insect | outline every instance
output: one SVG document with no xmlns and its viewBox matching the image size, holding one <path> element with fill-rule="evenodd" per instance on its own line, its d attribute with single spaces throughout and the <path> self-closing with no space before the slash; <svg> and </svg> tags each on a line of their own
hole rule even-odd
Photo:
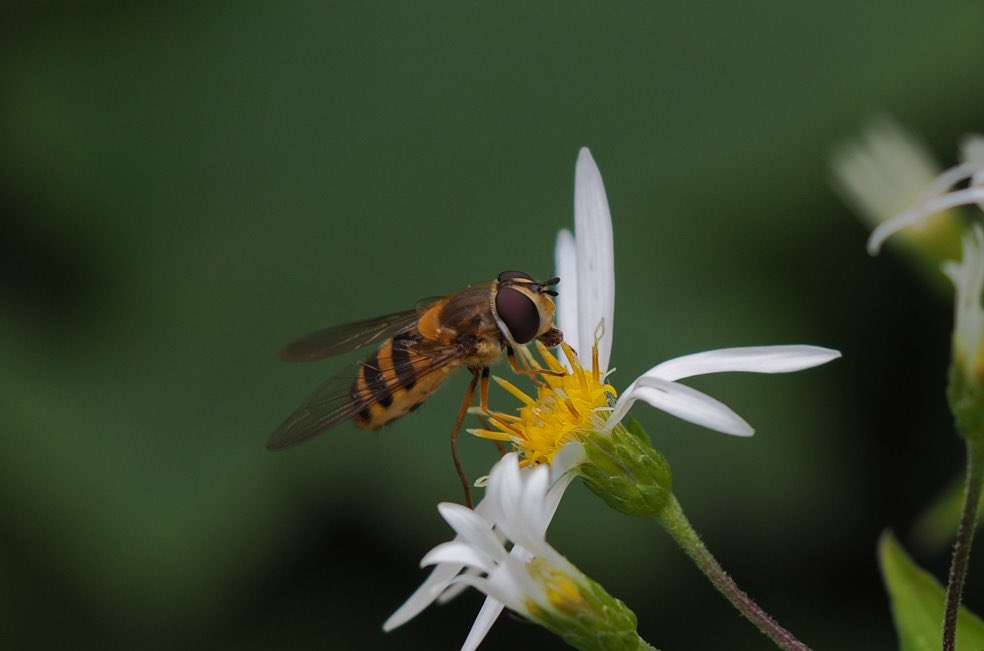
<svg viewBox="0 0 984 651">
<path fill-rule="evenodd" d="M 540 282 L 520 271 L 504 271 L 492 282 L 472 286 L 440 298 L 424 299 L 413 309 L 316 331 L 292 342 L 279 352 L 282 359 L 290 361 L 317 360 L 381 342 L 377 350 L 358 364 L 355 376 L 344 372 L 322 386 L 278 427 L 267 443 L 268 450 L 289 448 L 350 419 L 363 430 L 377 430 L 416 409 L 459 367 L 466 367 L 472 376 L 451 435 L 452 458 L 465 492 L 466 503 L 471 506 L 470 488 L 457 453 L 456 439 L 478 386 L 482 411 L 487 411 L 489 367 L 505 355 L 516 372 L 531 375 L 531 370 L 519 366 L 515 349 L 536 339 L 551 347 L 559 344 L 564 336 L 554 325 L 554 286 L 560 282 L 556 277 Z"/>
</svg>

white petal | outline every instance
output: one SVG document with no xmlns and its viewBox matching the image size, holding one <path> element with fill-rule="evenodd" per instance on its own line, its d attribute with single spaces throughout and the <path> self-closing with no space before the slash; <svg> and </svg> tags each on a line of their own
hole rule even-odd
<svg viewBox="0 0 984 651">
<path fill-rule="evenodd" d="M 827 363 L 841 356 L 839 351 L 820 347 L 804 345 L 776 345 L 778 346 L 740 347 L 708 351 L 680 357 L 663 362 L 645 373 L 640 377 L 654 377 L 665 380 L 674 381 L 685 378 L 712 373 L 729 372 L 783 373 L 797 371 Z"/>
<path fill-rule="evenodd" d="M 874 227 L 911 206 L 925 200 L 924 188 L 932 184 L 940 169 L 929 148 L 922 140 L 887 117 L 878 117 L 872 121 L 855 141 L 838 148 L 831 160 L 835 186 L 848 202 Z M 949 189 L 948 184 L 938 191 Z"/>
<path fill-rule="evenodd" d="M 589 355 L 599 324 L 603 324 L 604 335 L 599 343 L 599 359 L 602 371 L 607 370 L 612 346 L 615 289 L 613 235 L 610 211 L 601 174 L 588 149 L 582 148 L 577 159 L 575 179 L 575 237 L 578 269 L 577 278 L 578 304 L 578 339 L 577 350 L 580 356 Z"/>
<path fill-rule="evenodd" d="M 447 593 L 449 583 L 465 568 L 461 563 L 455 564 L 440 564 L 435 567 L 427 578 L 397 611 L 386 620 L 383 627 L 385 631 L 390 631 L 410 620 L 424 610 L 440 596 L 446 596 L 447 600 L 454 596 Z M 486 519 L 491 519 L 494 510 L 492 501 L 484 498 L 476 505 L 474 512 Z M 460 540 L 461 536 L 457 536 L 455 540 Z"/>
<path fill-rule="evenodd" d="M 963 159 L 966 165 L 970 166 L 972 170 L 971 181 L 971 185 L 977 187 L 984 186 L 984 136 L 977 134 L 969 134 L 962 139 L 960 148 Z M 977 205 L 984 211 L 984 201 L 978 201 Z"/>
<path fill-rule="evenodd" d="M 388 632 L 400 626 L 416 616 L 430 605 L 445 588 L 448 584 L 464 567 L 460 564 L 443 564 L 437 566 L 423 583 L 407 600 L 404 604 L 387 619 L 383 626 L 383 630 Z"/>
<path fill-rule="evenodd" d="M 500 565 L 484 577 L 467 574 L 463 574 L 454 578 L 453 582 L 466 584 L 503 603 L 512 610 L 524 615 L 528 612 L 524 605 L 526 591 L 516 580 L 521 577 L 516 575 L 517 567 Z M 522 578 L 528 576 L 524 569 L 520 566 Z"/>
<path fill-rule="evenodd" d="M 636 399 L 641 400 L 655 407 L 677 417 L 723 433 L 740 436 L 751 436 L 754 432 L 753 428 L 739 416 L 724 404 L 690 387 L 673 382 L 652 377 L 639 378 L 632 389 L 620 397 L 605 429 L 610 429 L 622 419 Z"/>
<path fill-rule="evenodd" d="M 970 165 L 976 170 L 984 170 L 984 135 L 976 134 L 967 134 L 961 140 L 960 145 L 961 157 L 964 162 Z"/>
<path fill-rule="evenodd" d="M 440 593 L 436 599 L 437 603 L 444 604 L 452 600 L 465 590 L 469 586 L 459 583 L 454 584 L 450 584 Z M 477 575 L 482 574 L 482 570 L 471 567 L 466 569 L 465 573 Z M 443 567 L 446 565 L 441 565 L 439 567 Z"/>
<path fill-rule="evenodd" d="M 976 168 L 974 164 L 969 162 L 964 162 L 954 167 L 947 169 L 934 179 L 921 194 L 918 203 L 921 203 L 946 192 L 954 185 L 959 182 L 972 177 Z M 976 147 L 971 147 L 972 152 Z"/>
<path fill-rule="evenodd" d="M 494 567 L 492 560 L 478 549 L 466 543 L 453 541 L 440 544 L 428 552 L 420 562 L 421 566 L 435 565 L 441 563 L 458 564 L 479 569 L 489 573 Z"/>
<path fill-rule="evenodd" d="M 465 506 L 453 503 L 442 503 L 437 506 L 440 514 L 465 542 L 479 550 L 490 558 L 498 559 L 505 553 L 497 537 L 492 532 L 492 523 Z"/>
<path fill-rule="evenodd" d="M 975 185 L 968 188 L 951 192 L 938 197 L 934 197 L 907 211 L 902 213 L 879 225 L 869 237 L 868 246 L 869 253 L 876 254 L 885 240 L 893 234 L 907 227 L 918 225 L 931 215 L 963 205 L 984 203 L 984 188 Z"/>
<path fill-rule="evenodd" d="M 535 552 L 543 545 L 544 535 L 552 514 L 545 511 L 545 500 L 549 485 L 549 468 L 541 465 L 535 468 L 525 477 L 521 498 L 513 515 L 500 523 L 500 529 L 515 543 Z"/>
<path fill-rule="evenodd" d="M 501 458 L 493 467 L 490 472 L 486 495 L 495 510 L 494 521 L 498 523 L 512 516 L 520 507 L 522 499 L 523 474 L 519 467 L 518 456 L 514 453 L 509 453 Z"/>
<path fill-rule="evenodd" d="M 488 595 L 462 647 L 462 651 L 474 651 L 484 639 L 491 627 L 502 612 L 504 606 L 502 602 Z"/>
<path fill-rule="evenodd" d="M 572 442 L 567 444 L 556 453 L 553 461 L 550 465 L 551 473 L 551 485 L 555 486 L 559 480 L 565 476 L 585 459 L 585 452 L 583 446 L 577 442 Z"/>
<path fill-rule="evenodd" d="M 558 296 L 556 300 L 557 306 L 556 325 L 563 333 L 566 341 L 573 347 L 580 347 L 578 324 L 578 308 L 577 255 L 574 237 L 570 231 L 563 229 L 558 235 L 555 250 L 555 273 L 561 281 L 557 288 Z M 577 350 L 579 355 L 590 355 L 590 351 Z M 562 358 L 566 360 L 566 355 L 561 351 Z"/>
</svg>

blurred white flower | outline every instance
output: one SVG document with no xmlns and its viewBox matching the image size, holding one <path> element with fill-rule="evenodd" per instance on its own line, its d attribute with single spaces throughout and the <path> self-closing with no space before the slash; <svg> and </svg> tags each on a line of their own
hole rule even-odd
<svg viewBox="0 0 984 651">
<path fill-rule="evenodd" d="M 925 189 L 940 172 L 940 167 L 923 141 L 888 117 L 879 117 L 872 121 L 856 141 L 844 144 L 834 151 L 831 162 L 835 186 L 847 202 L 868 221 L 873 229 L 924 198 Z"/>
<path fill-rule="evenodd" d="M 844 146 L 834 157 L 832 164 L 837 185 L 845 196 L 863 214 L 868 217 L 874 227 L 868 241 L 868 252 L 875 255 L 887 238 L 903 229 L 916 227 L 910 234 L 915 240 L 932 238 L 940 232 L 949 233 L 956 218 L 945 211 L 964 205 L 976 204 L 984 209 L 984 137 L 973 135 L 966 136 L 961 144 L 961 163 L 941 172 L 924 144 L 889 120 L 882 118 L 872 124 L 858 143 Z M 953 187 L 967 181 L 966 187 Z"/>
<path fill-rule="evenodd" d="M 954 360 L 966 376 L 976 384 L 984 384 L 984 362 L 981 358 L 981 341 L 984 336 L 984 310 L 981 303 L 984 286 L 984 229 L 978 224 L 973 227 L 969 233 L 965 234 L 963 242 L 963 256 L 960 262 L 948 262 L 943 265 L 943 271 L 952 281 L 956 290 L 953 347 Z"/>
</svg>

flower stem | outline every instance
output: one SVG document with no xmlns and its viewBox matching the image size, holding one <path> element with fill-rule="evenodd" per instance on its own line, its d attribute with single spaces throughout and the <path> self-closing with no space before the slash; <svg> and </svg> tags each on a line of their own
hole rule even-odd
<svg viewBox="0 0 984 651">
<path fill-rule="evenodd" d="M 702 542 L 686 518 L 678 501 L 675 496 L 671 496 L 666 505 L 656 517 L 668 532 L 691 558 L 717 589 L 730 601 L 733 606 L 755 625 L 779 647 L 788 651 L 809 651 L 809 647 L 798 640 L 788 631 L 780 625 L 745 593 L 724 570 Z"/>
<path fill-rule="evenodd" d="M 956 643 L 957 618 L 965 579 L 969 562 L 970 552 L 977 523 L 978 509 L 984 477 L 984 441 L 967 438 L 967 475 L 961 519 L 958 529 L 949 575 L 944 615 L 943 638 L 943 651 L 954 651 Z"/>
</svg>

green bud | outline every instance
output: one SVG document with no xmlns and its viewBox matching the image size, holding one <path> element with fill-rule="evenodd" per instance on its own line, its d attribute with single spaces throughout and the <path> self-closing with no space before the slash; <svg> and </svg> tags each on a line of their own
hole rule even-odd
<svg viewBox="0 0 984 651">
<path fill-rule="evenodd" d="M 653 448 L 646 433 L 635 419 L 627 418 L 608 434 L 594 432 L 583 435 L 582 442 L 587 458 L 576 470 L 591 490 L 617 511 L 636 516 L 654 516 L 661 511 L 671 496 L 672 484 L 672 474 L 668 463 L 660 453 Z"/>
</svg>

